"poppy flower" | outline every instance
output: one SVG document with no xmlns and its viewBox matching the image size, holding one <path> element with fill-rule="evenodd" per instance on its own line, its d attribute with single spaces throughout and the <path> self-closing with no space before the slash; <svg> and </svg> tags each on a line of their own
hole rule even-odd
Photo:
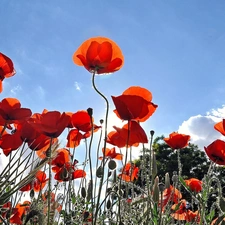
<svg viewBox="0 0 225 225">
<path fill-rule="evenodd" d="M 164 138 L 164 140 L 167 144 L 168 145 L 173 149 L 181 149 L 187 146 L 188 144 L 189 139 L 190 141 L 190 136 L 188 135 L 182 134 L 176 133 L 178 132 L 174 132 L 170 134 L 168 138 Z"/>
<path fill-rule="evenodd" d="M 108 158 L 113 159 L 122 160 L 123 156 L 124 155 L 120 153 L 116 153 L 115 147 L 111 148 L 112 149 L 106 148 L 105 151 L 105 157 Z M 104 155 L 104 148 L 102 148 L 102 151 Z M 99 157 L 100 160 L 104 159 L 102 158 L 104 157 Z"/>
<path fill-rule="evenodd" d="M 220 225 L 224 224 L 225 220 L 225 218 L 220 222 L 219 223 L 217 222 L 218 218 L 218 217 L 212 221 L 210 225 Z"/>
<path fill-rule="evenodd" d="M 23 224 L 22 217 L 27 214 L 28 209 L 29 211 L 30 205 L 31 203 L 29 201 L 25 201 L 21 204 L 22 203 L 18 203 L 15 207 L 16 208 L 12 208 L 12 206 L 11 202 L 8 202 L 4 204 L 1 208 L 5 210 L 3 214 L 2 212 L 2 218 L 6 219 L 5 218 L 9 215 L 7 214 L 10 213 L 10 218 L 9 220 L 10 224 Z"/>
<path fill-rule="evenodd" d="M 21 146 L 23 142 L 21 138 L 21 133 L 19 129 L 14 131 L 13 130 L 12 134 L 11 134 L 4 132 L 0 140 L 0 148 L 4 149 L 3 150 L 3 153 L 7 156 L 13 151 L 17 149 Z"/>
<path fill-rule="evenodd" d="M 137 166 L 136 167 L 134 163 L 128 163 L 123 167 L 122 171 L 122 174 L 117 175 L 122 178 L 121 179 L 127 182 L 131 182 L 138 178 L 138 174 L 139 168 Z"/>
<path fill-rule="evenodd" d="M 70 116 L 65 113 L 65 112 L 61 114 L 60 112 L 56 111 L 46 111 L 48 112 L 44 112 L 41 114 L 35 113 L 29 121 L 35 128 L 39 132 L 49 137 L 55 138 L 59 136 L 67 126 L 70 121 Z"/>
<path fill-rule="evenodd" d="M 222 120 L 222 121 L 214 125 L 215 130 L 219 131 L 221 134 L 225 136 L 225 119 Z"/>
<path fill-rule="evenodd" d="M 80 111 L 75 112 L 77 113 L 72 114 L 71 119 L 71 124 L 72 124 L 74 128 L 78 129 L 80 131 L 87 133 L 91 131 L 92 127 L 92 125 L 91 125 L 94 121 L 93 116 L 92 118 L 92 122 L 90 116 L 87 111 L 83 110 Z M 96 132 L 102 126 L 98 126 L 94 124 L 93 125 L 94 132 Z"/>
<path fill-rule="evenodd" d="M 35 151 L 35 152 L 39 158 L 44 159 L 46 158 L 46 151 L 49 149 L 50 145 L 50 141 L 51 143 L 51 144 L 55 144 L 59 141 L 58 140 L 57 138 L 51 138 L 43 134 L 39 134 L 34 140 L 29 140 L 28 142 L 28 146 L 31 150 Z"/>
<path fill-rule="evenodd" d="M 171 184 L 170 187 L 165 189 L 163 192 L 162 207 L 163 209 L 167 204 L 167 203 L 171 201 L 171 202 L 178 203 L 178 202 L 182 197 L 182 195 L 179 190 L 174 187 Z"/>
<path fill-rule="evenodd" d="M 122 53 L 120 49 L 116 43 L 108 38 L 102 37 L 95 37 L 87 40 L 81 44 L 81 45 L 76 51 L 73 56 L 73 60 L 76 65 L 83 66 L 90 72 L 96 71 L 97 74 L 110 73 L 114 72 L 118 70 L 123 66 L 124 58 Z"/>
<path fill-rule="evenodd" d="M 206 147 L 204 147 L 204 149 L 206 153 L 210 159 L 211 160 L 217 164 L 220 165 L 225 165 L 225 142 L 221 140 L 217 139 L 208 146 Z"/>
<path fill-rule="evenodd" d="M 55 197 L 55 193 L 51 192 L 50 194 L 50 198 L 51 206 L 50 204 L 51 211 L 55 212 L 53 211 L 57 210 L 59 213 L 62 209 L 62 205 L 58 202 L 56 201 Z M 43 194 L 42 195 L 42 199 L 44 203 L 44 206 L 43 213 L 46 214 L 48 210 L 48 195 L 49 195 L 47 191 Z"/>
<path fill-rule="evenodd" d="M 142 127 L 135 121 L 130 121 L 121 128 L 115 127 L 117 126 L 112 127 L 117 131 L 114 131 L 110 132 L 107 136 L 107 143 L 114 145 L 120 148 L 128 146 L 138 146 L 140 142 L 141 143 L 148 143 L 148 139 L 146 134 Z M 129 141 L 128 139 L 129 137 Z"/>
<path fill-rule="evenodd" d="M 195 178 L 191 178 L 187 180 L 184 180 L 186 184 L 191 190 L 192 191 L 197 193 L 201 191 L 202 189 L 202 181 L 199 180 Z"/>
<path fill-rule="evenodd" d="M 74 162 L 73 164 L 69 161 L 71 160 L 70 153 L 67 149 L 59 149 L 58 151 L 57 149 L 57 154 L 55 158 L 53 158 L 52 163 L 52 171 L 56 173 L 54 177 L 55 179 L 56 180 L 60 182 L 65 181 L 69 181 L 71 178 L 71 180 L 84 177 L 86 176 L 86 172 L 82 170 L 77 169 Z"/>
<path fill-rule="evenodd" d="M 184 199 L 182 199 L 179 203 L 175 204 L 171 207 L 173 211 L 175 212 L 171 214 L 172 217 L 177 220 L 180 220 L 188 222 L 195 222 L 199 223 L 200 221 L 200 216 L 198 212 L 199 211 L 194 212 L 189 209 L 188 208 L 187 204 L 188 202 Z"/>
<path fill-rule="evenodd" d="M 18 99 L 14 98 L 4 98 L 0 103 L 0 125 L 4 126 L 5 124 L 9 124 L 28 119 L 32 114 L 31 110 L 27 108 L 21 108 L 21 104 Z"/>
<path fill-rule="evenodd" d="M 2 81 L 6 78 L 8 78 L 15 75 L 16 71 L 15 71 L 13 63 L 11 59 L 2 53 L 0 51 L 0 93 L 1 93 L 3 89 L 2 86 Z"/>
<path fill-rule="evenodd" d="M 76 129 L 72 129 L 72 131 L 71 129 L 67 136 L 67 143 L 66 147 L 73 148 L 79 146 L 81 140 L 84 136 L 79 132 L 80 131 Z"/>
<path fill-rule="evenodd" d="M 20 189 L 20 191 L 28 191 L 32 189 L 36 192 L 38 192 L 44 188 L 46 184 L 46 182 L 50 179 L 46 179 L 46 175 L 45 172 L 41 171 L 37 171 L 37 174 L 36 172 L 35 176 L 34 180 L 33 180 L 29 183 Z"/>
<path fill-rule="evenodd" d="M 158 106 L 151 102 L 152 100 L 152 96 L 151 92 L 144 88 L 137 86 L 133 86 L 124 91 L 122 95 L 116 97 L 112 96 L 113 101 L 116 108 L 114 111 L 119 118 L 123 120 L 135 120 L 141 122 L 143 122 L 147 120 L 155 111 Z"/>
</svg>

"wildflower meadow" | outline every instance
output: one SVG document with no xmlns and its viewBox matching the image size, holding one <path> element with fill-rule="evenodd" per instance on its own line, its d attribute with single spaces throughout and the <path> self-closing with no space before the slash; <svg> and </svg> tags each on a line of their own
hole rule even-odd
<svg viewBox="0 0 225 225">
<path fill-rule="evenodd" d="M 0 100 L 0 123 L 1 127 L 0 138 L 1 158 L 3 154 L 7 159 L 6 163 L 0 173 L 0 224 L 5 225 L 13 224 L 38 225 L 154 225 L 184 224 L 217 225 L 225 224 L 225 200 L 223 194 L 223 184 L 219 177 L 219 171 L 225 164 L 225 140 L 215 140 L 202 150 L 207 161 L 198 167 L 206 166 L 206 172 L 201 174 L 201 177 L 184 176 L 182 157 L 193 153 L 184 150 L 191 147 L 189 135 L 171 131 L 171 135 L 162 138 L 163 145 L 171 155 L 175 155 L 176 159 L 173 164 L 175 169 L 171 172 L 164 170 L 159 173 L 160 162 L 163 158 L 157 158 L 158 150 L 154 141 L 156 137 L 154 130 L 144 130 L 142 126 L 145 121 L 151 120 L 151 116 L 157 112 L 158 105 L 153 100 L 154 93 L 144 87 L 136 86 L 126 87 L 122 94 L 115 97 L 112 89 L 111 97 L 114 104 L 113 108 L 109 106 L 109 100 L 104 94 L 104 88 L 96 85 L 96 77 L 111 73 L 115 73 L 123 67 L 125 55 L 118 45 L 111 39 L 104 37 L 92 37 L 74 48 L 74 53 L 71 57 L 76 66 L 82 66 L 91 75 L 91 84 L 97 95 L 103 99 L 103 107 L 104 117 L 99 121 L 94 121 L 95 113 L 93 108 L 83 109 L 78 109 L 74 112 L 49 111 L 43 108 L 43 112 L 34 112 L 28 108 L 23 108 L 19 99 L 9 97 Z M 0 92 L 4 92 L 4 79 L 12 79 L 16 74 L 16 69 L 10 56 L 0 53 Z M 124 122 L 123 127 L 113 126 L 114 131 L 109 131 L 109 114 L 112 110 L 119 119 Z M 225 136 L 225 119 L 211 127 Z M 141 155 L 139 159 L 132 158 L 132 152 L 135 147 L 141 148 Z M 78 149 L 83 155 L 84 161 L 78 161 L 76 156 Z M 60 139 L 62 133 L 66 133 L 66 140 L 62 143 Z M 194 157 L 190 158 L 190 165 Z"/>
</svg>

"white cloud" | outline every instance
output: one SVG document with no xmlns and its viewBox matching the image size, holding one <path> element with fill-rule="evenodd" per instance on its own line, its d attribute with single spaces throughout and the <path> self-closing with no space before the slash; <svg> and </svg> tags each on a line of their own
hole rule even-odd
<svg viewBox="0 0 225 225">
<path fill-rule="evenodd" d="M 10 90 L 11 94 L 16 95 L 17 95 L 18 92 L 22 90 L 22 87 L 19 85 L 18 85 L 14 87 Z"/>
<path fill-rule="evenodd" d="M 41 100 L 43 100 L 45 97 L 45 91 L 42 86 L 38 86 L 35 90 L 36 94 L 38 95 Z"/>
<path fill-rule="evenodd" d="M 81 91 L 80 84 L 77 82 L 75 82 L 74 85 L 76 90 Z"/>
<path fill-rule="evenodd" d="M 225 118 L 225 106 L 224 104 L 221 108 L 213 109 L 206 113 L 206 115 L 198 115 L 190 117 L 190 118 L 182 123 L 178 130 L 179 133 L 187 134 L 191 136 L 191 142 L 198 145 L 200 149 L 204 149 L 204 146 L 207 146 L 217 139 L 225 139 L 225 137 L 220 134 L 219 132 L 214 129 L 214 125 L 219 122 L 224 118 Z"/>
</svg>

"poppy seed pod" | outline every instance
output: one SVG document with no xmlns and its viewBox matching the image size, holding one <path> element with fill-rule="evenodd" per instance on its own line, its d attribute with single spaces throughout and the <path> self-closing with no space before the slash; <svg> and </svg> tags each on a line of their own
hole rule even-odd
<svg viewBox="0 0 225 225">
<path fill-rule="evenodd" d="M 99 166 L 96 171 L 96 175 L 99 179 L 100 178 L 103 176 L 104 170 L 103 172 L 103 167 L 101 166 Z"/>
<path fill-rule="evenodd" d="M 86 190 L 83 186 L 81 189 L 81 195 L 84 199 L 86 196 Z"/>
<path fill-rule="evenodd" d="M 110 170 L 114 170 L 117 166 L 117 165 L 115 161 L 116 160 L 113 160 L 111 159 L 108 164 L 108 166 Z"/>
<path fill-rule="evenodd" d="M 89 116 L 92 117 L 93 115 L 93 109 L 92 108 L 88 108 L 87 111 Z"/>
</svg>

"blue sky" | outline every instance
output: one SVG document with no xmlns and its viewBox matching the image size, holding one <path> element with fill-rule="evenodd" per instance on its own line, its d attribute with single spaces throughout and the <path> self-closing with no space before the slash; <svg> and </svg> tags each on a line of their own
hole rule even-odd
<svg viewBox="0 0 225 225">
<path fill-rule="evenodd" d="M 18 98 L 21 102 L 23 107 L 28 107 L 34 112 L 42 112 L 43 109 L 75 112 L 90 107 L 94 108 L 96 122 L 103 117 L 105 108 L 104 102 L 94 91 L 91 85 L 91 76 L 84 68 L 76 66 L 72 60 L 72 55 L 82 42 L 91 37 L 104 36 L 112 39 L 119 45 L 123 52 L 125 59 L 124 67 L 119 71 L 111 75 L 97 77 L 96 82 L 97 86 L 107 97 L 119 95 L 130 86 L 141 86 L 150 90 L 153 95 L 153 102 L 159 106 L 154 115 L 143 125 L 147 132 L 152 129 L 156 131 L 156 135 L 167 135 L 174 131 L 178 131 L 191 134 L 194 142 L 202 146 L 210 144 L 218 135 L 213 129 L 214 123 L 225 117 L 225 13 L 225 1 L 221 0 L 214 1 L 204 0 L 170 0 L 158 1 L 146 0 L 142 1 L 128 0 L 117 0 L 111 1 L 95 0 L 77 1 L 69 0 L 65 1 L 53 0 L 25 1 L 1 0 L 0 15 L 0 51 L 10 57 L 13 61 L 17 72 L 14 77 L 4 80 L 1 98 L 10 97 Z M 110 124 L 116 125 L 113 119 Z M 111 110 L 115 109 L 111 103 Z"/>
</svg>

